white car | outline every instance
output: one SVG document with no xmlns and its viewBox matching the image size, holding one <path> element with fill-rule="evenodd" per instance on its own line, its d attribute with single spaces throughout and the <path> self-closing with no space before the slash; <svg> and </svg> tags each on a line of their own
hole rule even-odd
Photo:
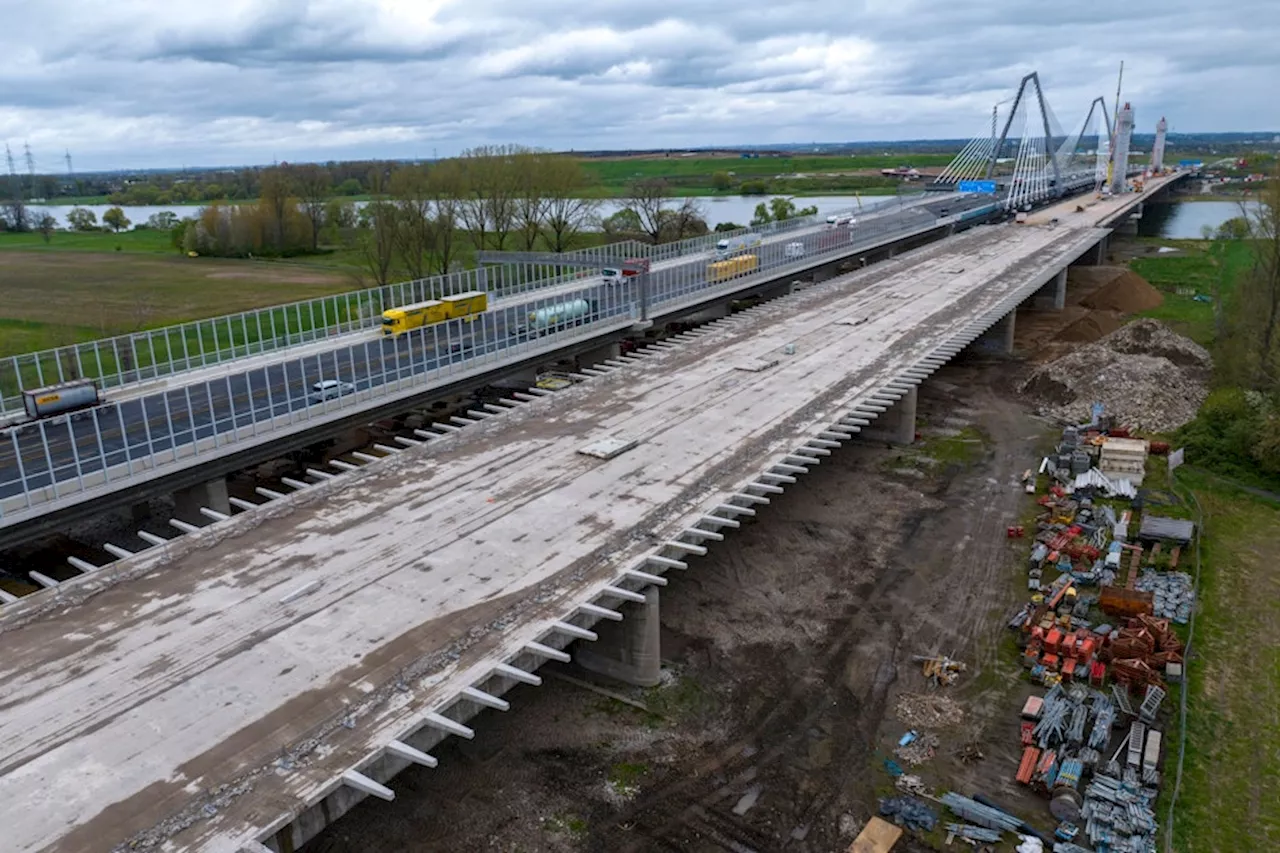
<svg viewBox="0 0 1280 853">
<path fill-rule="evenodd" d="M 805 248 L 802 242 L 796 241 L 787 244 L 784 248 L 784 257 L 789 258 L 803 258 L 805 255 Z"/>
<path fill-rule="evenodd" d="M 314 384 L 309 399 L 314 404 L 355 392 L 354 384 L 331 379 L 321 381 Z"/>
</svg>

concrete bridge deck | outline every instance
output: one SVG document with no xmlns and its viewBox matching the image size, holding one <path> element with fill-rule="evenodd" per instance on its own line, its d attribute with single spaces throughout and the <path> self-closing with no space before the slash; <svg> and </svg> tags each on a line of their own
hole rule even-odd
<svg viewBox="0 0 1280 853">
<path fill-rule="evenodd" d="M 174 850 L 236 850 L 268 835 L 343 785 L 343 774 L 382 759 L 390 743 L 411 740 L 468 687 L 489 688 L 496 666 L 530 662 L 530 642 L 561 648 L 582 632 L 564 626 L 585 601 L 617 607 L 608 589 L 652 583 L 633 571 L 663 573 L 650 556 L 709 513 L 731 518 L 768 499 L 736 500 L 745 485 L 917 365 L 935 365 L 1031 293 L 1100 240 L 1095 228 L 985 227 L 725 320 L 696 340 L 224 522 L 116 564 L 111 574 L 67 584 L 53 597 L 7 608 L 0 621 L 6 653 L 0 667 L 0 800 L 6 804 L 8 849 L 101 850 L 130 840 Z M 605 437 L 638 442 L 607 461 L 578 452 Z"/>
</svg>

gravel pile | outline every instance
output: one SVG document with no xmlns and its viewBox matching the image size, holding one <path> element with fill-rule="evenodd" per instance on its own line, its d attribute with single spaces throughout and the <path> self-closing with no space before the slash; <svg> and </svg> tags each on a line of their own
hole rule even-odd
<svg viewBox="0 0 1280 853">
<path fill-rule="evenodd" d="M 945 696 L 924 694 L 903 694 L 899 695 L 896 706 L 896 718 L 910 728 L 921 729 L 937 729 L 956 725 L 963 721 L 964 711 L 959 703 Z"/>
<path fill-rule="evenodd" d="M 1193 341 L 1176 334 L 1157 321 L 1142 318 L 1035 370 L 1019 389 L 1036 402 L 1039 413 L 1070 423 L 1088 423 L 1092 404 L 1099 401 L 1116 423 L 1148 431 L 1167 432 L 1193 419 L 1206 396 L 1213 363 L 1208 352 Z"/>
</svg>

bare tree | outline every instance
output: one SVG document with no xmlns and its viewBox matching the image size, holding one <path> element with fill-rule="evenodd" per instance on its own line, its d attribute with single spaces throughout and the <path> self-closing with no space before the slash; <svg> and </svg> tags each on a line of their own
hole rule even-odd
<svg viewBox="0 0 1280 853">
<path fill-rule="evenodd" d="M 465 176 L 458 160 L 453 159 L 436 163 L 427 173 L 428 189 L 435 204 L 435 251 L 440 274 L 447 274 L 457 258 L 459 248 L 457 240 L 457 228 L 461 218 L 466 190 Z"/>
<path fill-rule="evenodd" d="M 704 215 L 698 203 L 690 198 L 685 198 L 678 207 L 671 211 L 665 212 L 662 218 L 668 227 L 670 240 L 675 241 L 706 234 L 708 230 Z"/>
<path fill-rule="evenodd" d="M 292 177 L 293 191 L 300 200 L 301 207 L 311 226 L 311 247 L 313 251 L 318 249 L 319 234 L 324 224 L 326 207 L 332 191 L 332 179 L 327 169 L 316 164 L 303 164 L 292 168 Z"/>
<path fill-rule="evenodd" d="M 670 188 L 666 180 L 661 178 L 646 178 L 632 182 L 629 186 L 624 201 L 625 206 L 635 211 L 640 221 L 642 229 L 654 243 L 658 243 L 662 235 L 666 202 L 670 194 Z"/>
<path fill-rule="evenodd" d="M 466 179 L 466 192 L 459 210 L 464 223 L 471 233 L 472 242 L 478 251 L 488 247 L 503 250 L 516 222 L 516 201 L 518 190 L 514 172 L 516 155 L 524 150 L 511 146 L 483 146 L 464 152 L 461 163 Z"/>
<path fill-rule="evenodd" d="M 529 150 L 520 152 L 514 156 L 513 176 L 516 182 L 517 194 L 514 203 L 516 228 L 522 248 L 526 251 L 535 251 L 538 239 L 542 234 L 548 207 L 547 188 L 548 168 L 553 155 Z"/>
<path fill-rule="evenodd" d="M 285 240 L 285 220 L 289 201 L 290 183 L 286 175 L 280 167 L 270 167 L 262 171 L 261 178 L 260 205 L 269 223 L 272 233 L 269 235 L 276 249 L 283 248 Z"/>
<path fill-rule="evenodd" d="M 487 246 L 486 236 L 488 232 L 488 213 L 484 190 L 484 182 L 483 169 L 476 155 L 456 160 L 460 183 L 459 203 L 457 208 L 458 216 L 468 232 L 471 241 L 476 251 L 483 251 Z"/>
<path fill-rule="evenodd" d="M 516 172 L 516 157 L 525 150 L 515 146 L 502 146 L 488 149 L 483 175 L 485 205 L 489 222 L 492 228 L 494 248 L 500 251 L 505 249 L 506 241 L 517 223 L 517 200 L 519 193 L 519 181 Z"/>
<path fill-rule="evenodd" d="M 369 270 L 378 285 L 384 286 L 389 283 L 391 266 L 396 247 L 397 216 L 398 212 L 394 203 L 384 199 L 369 201 L 364 211 L 367 217 L 368 227 L 365 233 L 361 235 L 360 244 L 361 253 Z"/>
<path fill-rule="evenodd" d="M 392 173 L 390 187 L 397 209 L 396 224 L 394 235 L 397 251 L 413 279 L 424 279 L 429 274 L 431 253 L 434 247 L 434 224 L 431 199 L 426 170 L 418 166 L 406 166 Z"/>
<path fill-rule="evenodd" d="M 360 213 L 367 224 L 359 242 L 361 253 L 373 277 L 379 286 L 385 286 L 389 283 L 391 266 L 396 247 L 397 213 L 396 205 L 385 197 L 384 190 L 389 180 L 381 168 L 376 168 L 370 172 L 368 182 L 373 198 Z"/>
<path fill-rule="evenodd" d="M 543 164 L 545 201 L 545 222 L 551 250 L 555 252 L 566 251 L 573 240 L 594 217 L 599 207 L 598 200 L 583 197 L 588 191 L 587 175 L 577 160 L 566 156 L 551 156 Z"/>
</svg>

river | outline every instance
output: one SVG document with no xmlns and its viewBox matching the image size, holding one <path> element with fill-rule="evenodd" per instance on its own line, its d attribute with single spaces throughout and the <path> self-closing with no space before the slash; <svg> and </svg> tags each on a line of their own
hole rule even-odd
<svg viewBox="0 0 1280 853">
<path fill-rule="evenodd" d="M 1240 203 L 1232 201 L 1184 201 L 1178 202 L 1145 204 L 1138 226 L 1140 236 L 1159 237 L 1170 239 L 1202 239 L 1204 227 L 1215 230 L 1225 221 L 1242 215 Z M 1247 202 L 1251 209 L 1256 209 L 1256 202 Z"/>
<path fill-rule="evenodd" d="M 772 196 L 716 196 L 691 198 L 702 210 L 709 226 L 714 227 L 717 223 L 731 222 L 740 225 L 749 224 L 757 205 L 768 200 Z M 811 197 L 792 197 L 797 207 L 816 206 L 820 215 L 857 208 L 868 210 L 882 205 L 898 203 L 898 196 L 865 196 L 831 195 Z M 180 205 L 158 206 L 121 206 L 133 226 L 145 223 L 149 217 L 162 211 L 170 211 L 181 217 L 194 216 L 203 205 Z M 62 228 L 68 227 L 67 216 L 76 205 L 32 205 L 29 209 L 34 217 L 46 212 L 53 216 Z M 613 214 L 624 206 L 621 199 L 608 199 L 601 202 L 599 214 L 602 218 Z M 81 205 L 96 215 L 100 223 L 104 214 L 113 205 Z M 670 207 L 678 206 L 685 199 L 678 198 L 671 200 Z M 366 202 L 355 202 L 358 208 Z"/>
</svg>

